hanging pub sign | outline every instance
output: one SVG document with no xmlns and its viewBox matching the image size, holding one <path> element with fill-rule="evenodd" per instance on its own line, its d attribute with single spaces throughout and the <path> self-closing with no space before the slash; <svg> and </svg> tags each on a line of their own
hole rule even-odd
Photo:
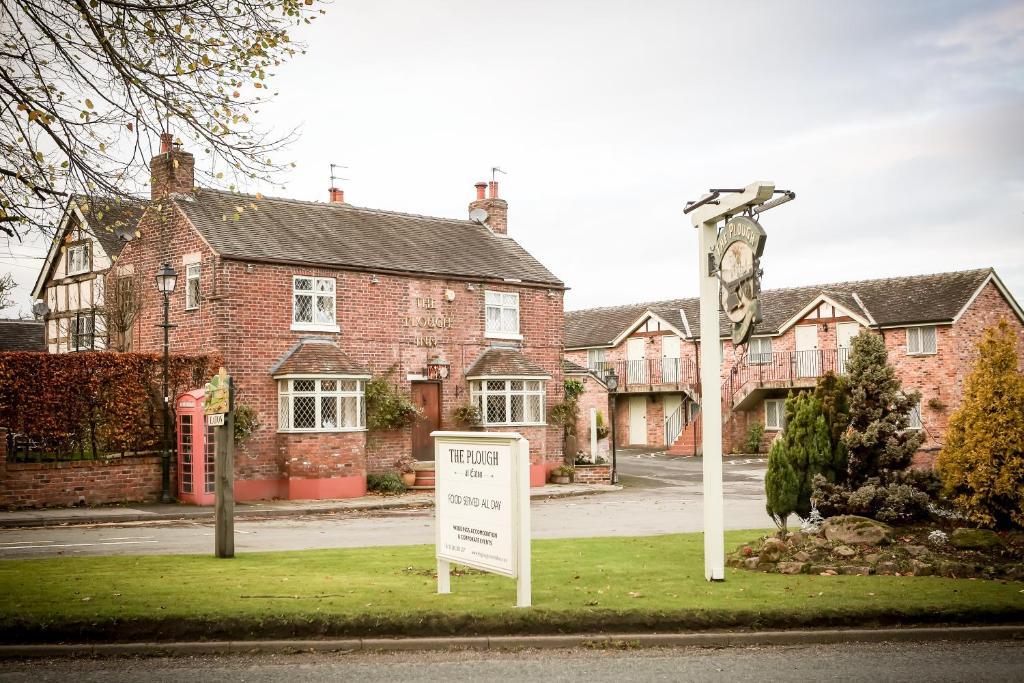
<svg viewBox="0 0 1024 683">
<path fill-rule="evenodd" d="M 760 293 L 760 260 L 766 240 L 766 234 L 762 227 L 750 217 L 738 215 L 729 218 L 719 235 L 712 253 L 715 269 L 721 284 L 721 304 L 726 316 L 732 323 L 732 341 L 734 345 L 744 344 L 749 338 L 755 324 L 761 321 L 760 303 L 758 298 Z"/>
<path fill-rule="evenodd" d="M 435 494 L 436 554 L 438 573 L 438 593 L 450 593 L 450 564 L 455 563 L 517 579 L 517 607 L 528 607 L 531 603 L 531 586 L 529 470 L 529 441 L 515 433 L 452 432 L 438 431 L 431 434 L 435 441 Z"/>
<path fill-rule="evenodd" d="M 204 400 L 204 414 L 208 416 L 219 414 L 226 414 L 229 410 L 229 381 L 225 368 L 221 367 L 218 373 L 205 385 Z"/>
</svg>

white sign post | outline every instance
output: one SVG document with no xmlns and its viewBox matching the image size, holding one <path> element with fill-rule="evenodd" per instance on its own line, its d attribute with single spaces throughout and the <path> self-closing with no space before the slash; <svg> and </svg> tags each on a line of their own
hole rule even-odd
<svg viewBox="0 0 1024 683">
<path fill-rule="evenodd" d="M 450 563 L 456 563 L 517 579 L 517 607 L 531 607 L 531 547 L 529 481 L 529 441 L 516 433 L 439 431 L 431 433 L 435 440 L 435 511 L 438 594 L 450 593 Z"/>
<path fill-rule="evenodd" d="M 705 578 L 710 581 L 724 580 L 724 502 L 722 464 L 722 396 L 720 332 L 718 324 L 720 304 L 720 284 L 711 266 L 711 258 L 718 236 L 718 222 L 741 212 L 748 207 L 763 203 L 773 197 L 774 183 L 756 181 L 739 192 L 729 192 L 702 203 L 691 211 L 693 226 L 699 230 L 700 317 L 701 323 L 700 365 L 703 460 L 703 494 Z"/>
</svg>

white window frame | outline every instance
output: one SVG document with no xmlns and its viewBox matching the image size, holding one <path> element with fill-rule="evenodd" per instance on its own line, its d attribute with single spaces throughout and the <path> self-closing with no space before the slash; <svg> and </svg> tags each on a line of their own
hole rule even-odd
<svg viewBox="0 0 1024 683">
<path fill-rule="evenodd" d="M 486 338 L 522 340 L 520 314 L 520 306 L 521 300 L 518 292 L 509 292 L 494 290 L 485 290 L 484 294 L 485 304 L 484 317 Z M 515 330 L 502 329 L 492 330 L 490 324 L 490 317 L 487 312 L 492 309 L 498 309 L 499 328 L 504 327 L 503 323 L 506 311 L 515 310 Z M 506 296 L 514 299 L 514 306 L 506 300 Z"/>
<path fill-rule="evenodd" d="M 546 426 L 546 387 L 547 377 L 518 377 L 514 376 L 502 377 L 470 377 L 470 402 L 480 410 L 482 425 L 487 426 Z M 487 409 L 489 396 L 505 396 L 505 422 L 493 422 L 489 420 Z M 528 396 L 539 396 L 539 421 L 526 421 L 527 414 Z M 524 421 L 511 421 L 512 407 L 512 396 L 521 396 L 523 401 L 523 413 Z M 504 382 L 504 388 L 491 388 L 488 383 Z M 513 382 L 522 382 L 522 389 L 513 389 Z M 529 388 L 531 383 L 536 383 L 536 388 Z"/>
<path fill-rule="evenodd" d="M 186 264 L 185 293 L 185 310 L 195 310 L 200 307 L 201 291 L 201 263 Z M 193 296 L 192 285 L 193 281 L 195 284 L 195 291 Z"/>
<path fill-rule="evenodd" d="M 772 337 L 751 337 L 749 341 L 747 352 L 747 363 L 750 365 L 758 365 L 769 364 L 773 361 L 772 350 Z M 755 352 L 755 341 L 758 349 Z M 767 349 L 764 348 L 767 343 Z"/>
<path fill-rule="evenodd" d="M 91 313 L 80 313 L 69 318 L 69 333 L 68 346 L 71 351 L 89 351 L 95 349 L 95 316 Z M 88 343 L 83 346 L 83 339 L 87 339 Z M 88 331 L 83 331 L 81 327 L 87 327 Z M 87 320 L 89 325 L 83 326 L 83 325 Z"/>
<path fill-rule="evenodd" d="M 908 415 L 908 424 L 906 429 L 909 431 L 919 431 L 923 429 L 923 421 L 921 401 L 920 400 L 910 408 L 911 410 Z"/>
<path fill-rule="evenodd" d="M 90 272 L 90 257 L 89 242 L 72 245 L 67 248 L 66 271 L 66 275 L 72 276 Z M 73 269 L 73 265 L 75 261 L 74 254 L 78 252 L 82 253 L 80 266 Z"/>
<path fill-rule="evenodd" d="M 337 324 L 337 283 L 336 278 L 311 276 L 307 275 L 294 275 L 292 290 L 292 310 L 293 308 L 291 330 L 304 331 L 317 331 L 338 332 L 339 328 Z M 300 321 L 296 320 L 298 309 L 296 305 L 296 297 L 310 297 L 310 303 L 311 321 Z M 318 322 L 316 319 L 319 299 L 330 299 L 331 322 Z M 297 289 L 299 280 L 310 280 L 311 289 Z M 330 291 L 321 291 L 321 286 L 330 282 Z"/>
<path fill-rule="evenodd" d="M 365 385 L 370 376 L 325 375 L 288 375 L 277 378 L 278 390 L 278 433 L 333 433 L 366 431 Z M 323 399 L 335 398 L 335 417 L 342 415 L 340 402 L 341 398 L 356 398 L 357 404 L 356 416 L 357 424 L 352 426 L 325 425 L 322 411 Z M 313 397 L 314 401 L 315 426 L 311 428 L 294 428 L 294 414 L 295 398 Z M 295 382 L 308 382 L 313 382 L 313 389 L 308 391 L 295 388 Z M 356 389 L 342 389 L 342 382 L 356 382 Z M 323 389 L 323 382 L 335 382 L 335 390 Z"/>
<path fill-rule="evenodd" d="M 765 405 L 764 421 L 765 431 L 782 431 L 785 426 L 785 399 L 765 399 L 764 403 Z M 776 414 L 777 422 L 775 425 L 769 423 L 769 403 L 777 404 Z"/>
<path fill-rule="evenodd" d="M 907 355 L 937 355 L 938 340 L 937 327 L 933 325 L 931 326 L 924 326 L 910 327 L 906 328 L 906 349 Z M 933 349 L 929 350 L 926 349 L 926 331 L 930 331 Z"/>
<path fill-rule="evenodd" d="M 587 349 L 587 369 L 593 371 L 603 371 L 607 362 L 607 349 L 603 348 Z"/>
</svg>

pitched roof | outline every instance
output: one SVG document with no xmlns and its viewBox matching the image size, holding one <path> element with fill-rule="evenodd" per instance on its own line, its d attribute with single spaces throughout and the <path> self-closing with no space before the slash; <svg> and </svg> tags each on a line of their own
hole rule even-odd
<svg viewBox="0 0 1024 683">
<path fill-rule="evenodd" d="M 368 367 L 355 362 L 334 343 L 327 339 L 320 338 L 302 339 L 282 356 L 270 369 L 270 374 L 275 377 L 293 374 L 303 375 L 308 374 L 325 374 L 363 376 L 371 375 Z"/>
<path fill-rule="evenodd" d="M 501 347 L 495 347 L 485 351 L 466 371 L 466 377 L 549 377 L 549 373 L 528 359 L 519 350 Z"/>
<path fill-rule="evenodd" d="M 562 359 L 562 369 L 564 374 L 588 374 L 590 371 L 586 368 L 568 359 Z"/>
<path fill-rule="evenodd" d="M 23 351 L 41 352 L 46 350 L 44 339 L 44 323 L 30 320 L 2 319 L 0 323 L 0 352 Z"/>
<path fill-rule="evenodd" d="M 123 228 L 130 235 L 134 234 L 138 222 L 150 202 L 144 199 L 124 200 L 76 195 L 74 199 L 86 220 L 89 228 L 88 232 L 98 240 L 108 256 L 113 257 L 119 255 L 124 246 L 127 242 L 117 234 Z"/>
<path fill-rule="evenodd" d="M 310 202 L 236 194 L 199 188 L 191 196 L 174 199 L 176 203 L 207 242 L 222 256 L 233 259 L 296 263 L 364 270 L 408 272 L 487 279 L 513 279 L 561 288 L 564 284 L 514 240 L 496 235 L 486 228 L 470 221 L 422 216 L 357 207 L 346 204 Z M 237 207 L 243 209 L 236 220 Z"/>
<path fill-rule="evenodd" d="M 882 326 L 952 321 L 994 271 L 990 268 L 965 271 L 835 283 L 761 291 L 762 321 L 755 329 L 755 334 L 774 334 L 816 298 L 826 295 L 856 314 L 872 320 Z M 700 337 L 699 298 L 689 298 L 566 312 L 565 347 L 570 348 L 608 345 L 649 309 L 685 332 L 678 310 L 684 309 L 691 336 Z M 719 327 L 722 337 L 730 333 L 731 325 L 720 311 Z"/>
</svg>

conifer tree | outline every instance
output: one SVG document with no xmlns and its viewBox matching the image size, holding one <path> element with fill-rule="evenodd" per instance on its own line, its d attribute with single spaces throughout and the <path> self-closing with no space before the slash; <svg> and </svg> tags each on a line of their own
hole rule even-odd
<svg viewBox="0 0 1024 683">
<path fill-rule="evenodd" d="M 978 347 L 978 357 L 973 371 L 966 379 L 963 403 L 951 419 L 944 446 L 937 461 L 937 468 L 942 479 L 944 491 L 974 522 L 986 526 L 1024 526 L 1024 377 L 1019 370 L 1017 350 L 1022 342 L 1004 320 L 988 329 Z"/>
<path fill-rule="evenodd" d="M 785 530 L 787 517 L 796 510 L 798 492 L 799 488 L 796 475 L 789 463 L 781 440 L 777 440 L 773 444 L 769 454 L 767 471 L 765 479 L 766 499 L 766 511 L 780 529 Z"/>
<path fill-rule="evenodd" d="M 828 468 L 822 473 L 829 482 L 841 483 L 846 479 L 847 453 L 842 436 L 850 424 L 849 405 L 849 388 L 844 377 L 828 372 L 818 380 L 814 394 L 821 406 L 823 417 L 827 426 L 832 458 Z"/>
<path fill-rule="evenodd" d="M 782 437 L 773 446 L 768 465 L 770 476 L 774 457 L 778 474 L 772 482 L 766 474 L 766 490 L 769 494 L 769 514 L 779 514 L 790 506 L 786 514 L 793 512 L 805 519 L 810 513 L 814 477 L 818 474 L 833 475 L 832 450 L 826 422 L 817 399 L 808 392 L 795 395 L 790 394 L 785 403 L 785 413 L 788 417 Z M 780 503 L 776 509 L 771 501 L 773 494 L 769 492 L 772 487 L 777 487 L 773 498 Z M 788 486 L 793 486 L 794 492 L 791 497 Z"/>
<path fill-rule="evenodd" d="M 888 363 L 884 339 L 879 335 L 864 331 L 853 338 L 847 368 L 848 372 L 850 423 L 842 438 L 847 454 L 847 472 L 848 486 L 854 490 L 868 479 L 877 477 L 882 484 L 892 481 L 894 474 L 907 468 L 923 439 L 923 433 L 907 430 L 910 412 L 920 399 L 920 393 L 915 391 L 904 393 L 893 368 Z"/>
</svg>

